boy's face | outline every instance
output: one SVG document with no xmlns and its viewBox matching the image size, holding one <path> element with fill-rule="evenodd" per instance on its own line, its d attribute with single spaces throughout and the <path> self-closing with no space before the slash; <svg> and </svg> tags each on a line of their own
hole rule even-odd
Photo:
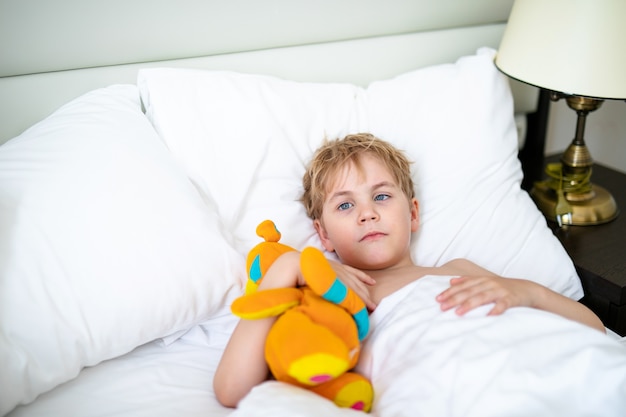
<svg viewBox="0 0 626 417">
<path fill-rule="evenodd" d="M 364 154 L 360 157 L 361 171 L 352 162 L 340 170 L 325 198 L 321 219 L 315 220 L 314 224 L 326 250 L 335 251 L 343 263 L 364 270 L 376 270 L 411 264 L 410 251 L 410 236 L 419 226 L 417 201 L 413 198 L 410 202 L 386 167 L 372 155 Z"/>
</svg>

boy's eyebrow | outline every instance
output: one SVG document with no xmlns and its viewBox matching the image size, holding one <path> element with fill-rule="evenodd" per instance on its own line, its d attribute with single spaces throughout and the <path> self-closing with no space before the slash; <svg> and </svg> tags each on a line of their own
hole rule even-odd
<svg viewBox="0 0 626 417">
<path fill-rule="evenodd" d="M 330 201 L 334 199 L 349 195 L 353 192 L 345 190 L 339 190 L 341 191 L 337 191 L 328 196 L 328 201 Z"/>
<path fill-rule="evenodd" d="M 379 188 L 388 187 L 395 187 L 399 186 L 395 183 L 390 181 L 382 181 L 378 183 L 373 187 L 374 190 Z"/>
<path fill-rule="evenodd" d="M 349 190 L 340 190 L 333 193 L 328 197 L 328 201 L 330 201 L 336 198 L 343 197 L 352 194 L 353 192 Z M 382 181 L 378 183 L 377 183 L 370 189 L 375 190 L 376 190 L 380 188 L 389 187 L 393 187 L 397 188 L 398 187 L 394 182 L 388 181 Z"/>
</svg>

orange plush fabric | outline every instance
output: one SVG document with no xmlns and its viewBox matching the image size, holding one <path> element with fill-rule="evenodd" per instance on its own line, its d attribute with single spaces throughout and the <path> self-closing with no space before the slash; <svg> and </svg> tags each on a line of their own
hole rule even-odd
<svg viewBox="0 0 626 417">
<path fill-rule="evenodd" d="M 338 280 L 334 271 L 320 250 L 311 247 L 305 248 L 300 255 L 300 268 L 307 285 L 299 288 L 285 288 L 257 291 L 265 273 L 274 261 L 283 254 L 294 249 L 279 242 L 281 235 L 272 221 L 266 220 L 257 227 L 257 234 L 265 240 L 252 249 L 248 255 L 247 266 L 249 277 L 245 295 L 235 300 L 232 306 L 233 313 L 244 319 L 257 319 L 274 316 L 279 316 L 268 334 L 265 347 L 265 357 L 271 372 L 276 379 L 308 389 L 333 401 L 340 406 L 369 411 L 373 400 L 372 386 L 367 379 L 351 370 L 357 363 L 360 351 L 360 342 L 367 334 L 369 326 L 368 314 L 365 305 L 355 293 Z"/>
</svg>

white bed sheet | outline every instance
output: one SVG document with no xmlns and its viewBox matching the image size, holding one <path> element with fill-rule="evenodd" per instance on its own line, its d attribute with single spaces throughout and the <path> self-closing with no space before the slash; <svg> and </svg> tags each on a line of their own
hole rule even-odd
<svg viewBox="0 0 626 417">
<path fill-rule="evenodd" d="M 490 306 L 484 306 L 461 318 L 452 311 L 442 313 L 433 298 L 449 285 L 447 277 L 430 276 L 420 279 L 385 299 L 371 317 L 373 331 L 365 342 L 358 370 L 371 378 L 376 393 L 371 415 L 380 417 L 397 416 L 481 416 L 569 416 L 624 416 L 626 412 L 626 348 L 617 339 L 556 315 L 527 308 L 512 308 L 500 316 L 485 316 Z M 257 387 L 242 402 L 233 417 L 334 415 L 348 417 L 356 415 L 353 410 L 331 409 L 328 403 L 310 394 L 276 382 L 268 382 Z"/>
<path fill-rule="evenodd" d="M 213 393 L 213 376 L 225 346 L 237 320 L 226 308 L 223 313 L 200 325 L 194 327 L 178 338 L 160 339 L 144 345 L 125 355 L 84 369 L 78 377 L 42 395 L 33 403 L 18 407 L 6 417 L 102 417 L 106 416 L 129 417 L 227 417 L 235 410 L 220 406 Z"/>
<path fill-rule="evenodd" d="M 622 416 L 626 410 L 626 339 L 611 332 L 606 336 L 596 331 L 553 315 L 529 309 L 513 309 L 499 317 L 485 317 L 488 306 L 477 309 L 464 318 L 457 318 L 453 312 L 441 313 L 433 297 L 447 285 L 447 277 L 431 276 L 417 281 L 386 298 L 371 317 L 372 330 L 364 346 L 359 370 L 372 378 L 376 394 L 372 416 L 513 416 L 544 415 L 591 416 L 601 410 L 603 416 Z M 172 417 L 273 417 L 324 416 L 353 417 L 364 414 L 353 410 L 337 408 L 334 404 L 305 390 L 274 381 L 269 381 L 255 388 L 235 410 L 220 406 L 214 396 L 212 385 L 214 372 L 237 319 L 226 307 L 216 317 L 181 334 L 146 344 L 125 355 L 83 370 L 77 378 L 41 396 L 33 403 L 16 408 L 8 417 Z"/>
</svg>

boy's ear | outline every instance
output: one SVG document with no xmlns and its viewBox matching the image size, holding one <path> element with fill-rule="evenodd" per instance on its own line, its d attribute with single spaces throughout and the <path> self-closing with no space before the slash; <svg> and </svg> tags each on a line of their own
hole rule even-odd
<svg viewBox="0 0 626 417">
<path fill-rule="evenodd" d="M 410 203 L 411 213 L 411 230 L 412 232 L 416 232 L 419 228 L 420 223 L 419 218 L 419 206 L 418 202 L 416 198 L 412 198 Z"/>
<path fill-rule="evenodd" d="M 313 222 L 314 227 L 318 235 L 325 250 L 332 252 L 334 251 L 334 248 L 328 237 L 328 235 L 323 225 L 319 219 L 315 219 Z"/>
</svg>

